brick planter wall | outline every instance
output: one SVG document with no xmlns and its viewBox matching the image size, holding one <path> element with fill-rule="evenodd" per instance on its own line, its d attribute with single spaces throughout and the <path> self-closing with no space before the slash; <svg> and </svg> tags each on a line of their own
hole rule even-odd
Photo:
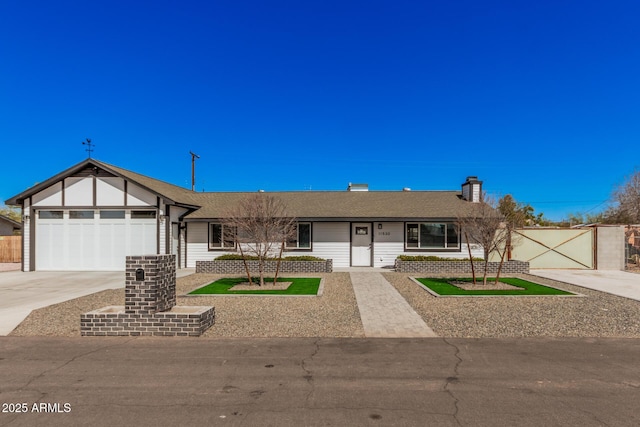
<svg viewBox="0 0 640 427">
<path fill-rule="evenodd" d="M 191 307 L 188 313 L 178 309 L 171 311 L 161 312 L 145 316 L 125 313 L 122 306 L 111 306 L 86 313 L 81 315 L 81 336 L 199 336 L 205 331 L 212 326 L 215 320 L 215 311 L 213 307 Z"/>
<path fill-rule="evenodd" d="M 242 260 L 213 260 L 209 261 L 196 261 L 196 273 L 221 274 L 245 274 L 246 272 L 244 264 Z M 329 273 L 333 271 L 333 265 L 332 258 L 324 261 L 281 261 L 279 273 Z M 266 261 L 264 268 L 266 273 L 275 273 L 277 261 Z M 258 274 L 258 261 L 252 260 L 247 263 L 252 274 Z"/>
<path fill-rule="evenodd" d="M 472 274 L 470 261 L 410 261 L 396 260 L 396 271 L 403 273 L 423 273 L 442 276 L 462 274 Z M 501 272 L 502 276 L 506 275 L 524 273 L 529 273 L 529 263 L 522 261 L 513 260 L 504 262 Z M 493 275 L 497 273 L 499 262 L 488 262 L 488 272 Z M 477 274 L 482 274 L 484 270 L 484 261 L 474 261 L 474 267 Z"/>
<path fill-rule="evenodd" d="M 176 306 L 176 286 L 175 255 L 147 255 L 145 256 L 130 256 L 126 257 L 125 290 L 125 306 L 111 306 L 92 311 L 81 315 L 81 336 L 199 336 L 215 322 L 215 308 L 206 306 Z M 136 272 L 139 268 L 144 270 L 144 280 L 136 280 Z"/>
</svg>

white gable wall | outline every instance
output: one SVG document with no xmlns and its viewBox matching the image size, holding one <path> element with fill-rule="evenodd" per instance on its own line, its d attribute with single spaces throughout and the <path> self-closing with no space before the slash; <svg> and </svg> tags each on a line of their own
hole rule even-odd
<svg viewBox="0 0 640 427">
<path fill-rule="evenodd" d="M 59 182 L 37 193 L 32 196 L 33 204 L 35 206 L 62 206 L 62 182 Z M 25 213 L 29 210 L 25 209 Z"/>
<path fill-rule="evenodd" d="M 157 202 L 157 196 L 150 192 L 140 187 L 133 184 L 129 183 L 127 187 L 127 205 L 136 206 L 155 206 Z"/>
<path fill-rule="evenodd" d="M 100 177 L 96 179 L 96 204 L 99 206 L 123 206 L 125 202 L 124 180 L 122 178 L 114 177 Z"/>
<path fill-rule="evenodd" d="M 65 206 L 94 206 L 93 187 L 93 177 L 70 177 L 65 179 L 64 198 L 64 202 Z"/>
</svg>

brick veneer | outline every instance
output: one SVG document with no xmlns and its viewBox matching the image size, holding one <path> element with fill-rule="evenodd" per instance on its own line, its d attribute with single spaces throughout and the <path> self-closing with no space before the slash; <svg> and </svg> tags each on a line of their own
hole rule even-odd
<svg viewBox="0 0 640 427">
<path fill-rule="evenodd" d="M 213 260 L 209 261 L 196 261 L 196 273 L 223 274 L 243 274 L 246 272 L 244 264 L 242 260 Z M 329 273 L 333 271 L 333 265 L 332 258 L 324 261 L 281 261 L 279 273 L 316 273 L 327 272 Z M 277 261 L 265 261 L 265 273 L 275 273 Z M 257 274 L 258 270 L 258 261 L 251 260 L 247 261 L 250 271 Z"/>
<path fill-rule="evenodd" d="M 396 271 L 403 273 L 421 273 L 442 275 L 471 274 L 471 266 L 469 261 L 410 261 L 396 260 Z M 529 263 L 524 261 L 512 260 L 503 263 L 501 275 L 510 274 L 529 273 Z M 488 274 L 496 274 L 498 268 L 499 262 L 488 262 Z M 474 266 L 476 273 L 482 274 L 484 270 L 484 261 L 475 261 Z"/>
<path fill-rule="evenodd" d="M 125 306 L 110 306 L 90 312 L 81 315 L 81 336 L 199 336 L 215 322 L 215 308 L 206 306 L 176 306 L 176 286 L 175 255 L 147 255 L 145 256 L 127 256 L 126 261 L 125 286 Z M 144 269 L 144 280 L 136 281 L 136 269 Z"/>
<path fill-rule="evenodd" d="M 153 255 L 151 256 L 131 256 L 126 258 L 125 283 L 125 312 L 129 314 L 147 315 L 170 310 L 176 303 L 176 296 L 175 285 L 176 277 L 174 255 Z M 136 281 L 136 272 L 139 268 L 144 271 L 144 281 Z"/>
</svg>

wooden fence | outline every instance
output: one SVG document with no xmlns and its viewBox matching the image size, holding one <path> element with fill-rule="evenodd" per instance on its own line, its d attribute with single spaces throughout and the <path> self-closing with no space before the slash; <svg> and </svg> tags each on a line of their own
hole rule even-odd
<svg viewBox="0 0 640 427">
<path fill-rule="evenodd" d="M 0 263 L 8 263 L 21 262 L 21 236 L 0 236 Z"/>
</svg>

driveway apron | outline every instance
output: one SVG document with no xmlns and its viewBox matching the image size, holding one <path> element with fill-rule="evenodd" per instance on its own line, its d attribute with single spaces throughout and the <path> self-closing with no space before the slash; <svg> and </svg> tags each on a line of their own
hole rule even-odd
<svg viewBox="0 0 640 427">
<path fill-rule="evenodd" d="M 586 270 L 539 269 L 535 270 L 531 270 L 530 274 L 547 278 L 619 296 L 640 301 L 640 274 L 622 271 L 612 270 Z"/>
<path fill-rule="evenodd" d="M 34 272 L 9 271 L 0 273 L 0 336 L 7 335 L 29 315 L 32 310 L 59 303 L 108 289 L 125 288 L 125 271 L 93 272 L 62 272 L 58 271 L 54 272 L 39 271 Z M 177 278 L 193 273 L 195 269 L 181 269 L 176 272 Z"/>
<path fill-rule="evenodd" d="M 351 272 L 350 275 L 366 337 L 406 338 L 417 337 L 435 337 L 436 335 L 433 331 L 411 307 L 392 285 L 379 273 L 369 272 Z"/>
</svg>

